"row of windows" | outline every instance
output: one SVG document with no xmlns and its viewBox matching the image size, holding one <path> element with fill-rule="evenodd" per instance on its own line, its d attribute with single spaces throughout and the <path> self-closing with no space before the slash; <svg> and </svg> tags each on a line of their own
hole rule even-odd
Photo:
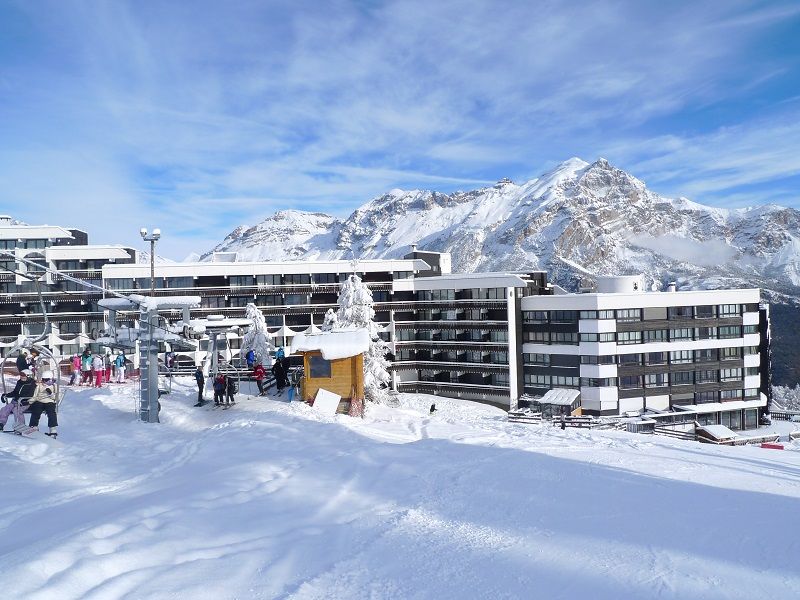
<svg viewBox="0 0 800 600">
<path fill-rule="evenodd" d="M 682 371 L 667 373 L 657 373 L 642 375 L 622 376 L 618 378 L 619 389 L 631 389 L 659 387 L 687 385 L 709 383 L 741 381 L 744 376 L 758 376 L 760 372 L 758 367 L 711 370 Z"/>
<path fill-rule="evenodd" d="M 572 376 L 559 376 L 527 374 L 524 374 L 524 382 L 526 386 L 539 387 L 574 387 L 576 388 L 580 386 L 580 378 Z"/>
<path fill-rule="evenodd" d="M 523 331 L 523 338 L 525 342 L 545 344 L 576 344 L 583 342 L 615 343 L 622 345 L 676 341 L 684 341 L 714 339 L 727 339 L 740 338 L 744 335 L 758 333 L 758 325 L 746 325 L 744 326 L 732 326 L 697 328 L 688 328 L 640 331 L 589 333 L 537 331 Z"/>
<path fill-rule="evenodd" d="M 582 311 L 566 310 L 544 311 L 523 311 L 523 323 L 573 323 L 580 319 L 615 319 L 621 322 L 631 322 L 643 320 L 670 320 L 692 318 L 702 319 L 707 318 L 721 318 L 739 316 L 744 310 L 757 311 L 758 305 L 724 304 L 720 305 L 698 306 L 658 307 L 644 309 L 638 308 L 610 310 L 590 310 Z"/>
</svg>

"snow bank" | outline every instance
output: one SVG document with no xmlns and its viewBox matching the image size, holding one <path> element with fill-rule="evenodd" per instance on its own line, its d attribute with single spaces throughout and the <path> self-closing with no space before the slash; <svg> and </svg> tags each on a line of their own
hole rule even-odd
<svg viewBox="0 0 800 600">
<path fill-rule="evenodd" d="M 800 495 L 800 452 L 711 446 L 651 436 L 511 424 L 500 409 L 440 397 L 400 395 L 400 407 L 370 406 L 364 419 L 319 414 L 307 405 L 239 395 L 236 407 L 225 411 L 192 408 L 196 391 L 190 378 L 175 378 L 172 395 L 162 396 L 162 424 L 136 422 L 134 385 L 68 391 L 59 413 L 62 446 L 0 434 L 0 529 L 0 558 L 5 569 L 4 597 L 18 599 L 263 599 L 448 598 L 735 599 L 800 597 L 800 573 L 796 565 Z M 255 385 L 243 381 L 242 393 L 255 392 Z"/>
</svg>

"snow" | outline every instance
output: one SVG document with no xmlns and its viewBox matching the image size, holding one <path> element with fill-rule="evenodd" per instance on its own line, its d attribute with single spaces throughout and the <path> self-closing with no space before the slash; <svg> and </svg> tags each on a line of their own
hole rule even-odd
<svg viewBox="0 0 800 600">
<path fill-rule="evenodd" d="M 727 440 L 733 438 L 738 437 L 736 433 L 727 427 L 722 425 L 707 425 L 700 428 L 705 431 L 718 440 Z"/>
<path fill-rule="evenodd" d="M 324 359 L 329 360 L 343 359 L 365 353 L 369 348 L 370 338 L 369 333 L 366 329 L 361 328 L 357 329 L 348 329 L 310 334 L 306 333 L 297 333 L 292 340 L 291 349 L 292 354 L 299 352 L 320 351 Z"/>
<path fill-rule="evenodd" d="M 542 397 L 535 401 L 541 404 L 550 404 L 555 405 L 570 406 L 573 404 L 580 394 L 580 390 L 560 388 L 555 388 L 550 390 Z"/>
<path fill-rule="evenodd" d="M 791 598 L 800 595 L 797 512 L 800 507 L 800 454 L 796 441 L 780 452 L 751 447 L 719 447 L 650 436 L 508 423 L 503 410 L 439 397 L 401 395 L 398 408 L 369 405 L 366 419 L 322 415 L 303 404 L 240 396 L 234 409 L 223 411 L 192 408 L 195 392 L 190 378 L 176 378 L 172 394 L 162 397 L 162 424 L 139 423 L 133 415 L 135 388 L 130 384 L 97 391 L 81 388 L 68 392 L 60 412 L 62 446 L 1 434 L 0 553 L 6 573 L 4 597 L 24 599 L 197 599 L 532 598 L 648 599 L 653 598 Z"/>
</svg>

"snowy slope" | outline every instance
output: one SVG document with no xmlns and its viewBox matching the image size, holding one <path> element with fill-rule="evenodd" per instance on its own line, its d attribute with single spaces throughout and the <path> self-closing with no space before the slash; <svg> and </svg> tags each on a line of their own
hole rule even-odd
<svg viewBox="0 0 800 600">
<path fill-rule="evenodd" d="M 187 380 L 163 399 L 162 425 L 135 422 L 131 385 L 102 391 L 80 390 L 67 395 L 61 414 L 63 447 L 0 434 L 0 526 L 0 557 L 5 568 L 4 597 L 32 599 L 263 598 L 331 599 L 554 598 L 630 599 L 673 598 L 800 598 L 800 572 L 796 564 L 800 499 L 800 452 L 718 447 L 621 433 L 578 431 L 507 423 L 501 410 L 437 397 L 438 413 L 428 416 L 429 397 L 404 397 L 401 409 L 373 408 L 365 420 L 318 416 L 306 405 L 245 397 L 230 411 L 194 409 L 192 383 Z"/>
<path fill-rule="evenodd" d="M 349 258 L 351 249 L 361 257 L 399 257 L 408 251 L 409 243 L 418 243 L 420 249 L 452 252 L 454 271 L 548 269 L 558 283 L 572 287 L 576 274 L 561 257 L 599 274 L 642 272 L 662 283 L 676 278 L 685 287 L 757 286 L 800 298 L 800 211 L 773 205 L 731 210 L 705 206 L 684 198 L 669 199 L 649 191 L 642 181 L 600 159 L 591 164 L 574 157 L 538 178 L 518 186 L 507 179 L 487 188 L 448 194 L 424 190 L 393 190 L 364 204 L 343 221 L 315 213 L 283 211 L 254 227 L 236 229 L 215 249 L 239 251 L 243 259 L 270 260 L 277 256 L 297 258 Z"/>
</svg>

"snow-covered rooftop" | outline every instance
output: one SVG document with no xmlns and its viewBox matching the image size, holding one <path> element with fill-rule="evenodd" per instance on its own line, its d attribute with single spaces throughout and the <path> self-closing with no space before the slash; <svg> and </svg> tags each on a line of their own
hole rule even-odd
<svg viewBox="0 0 800 600">
<path fill-rule="evenodd" d="M 370 338 L 367 329 L 346 329 L 312 334 L 299 333 L 293 337 L 290 353 L 316 351 L 320 351 L 326 360 L 333 360 L 351 357 L 365 352 L 369 349 Z"/>
<path fill-rule="evenodd" d="M 705 431 L 717 440 L 725 440 L 738 437 L 738 434 L 723 425 L 708 425 L 697 428 L 704 431 Z"/>
<path fill-rule="evenodd" d="M 571 406 L 580 395 L 580 391 L 575 389 L 555 388 L 548 391 L 543 397 L 534 401 L 540 404 L 546 404 L 566 406 Z"/>
</svg>

